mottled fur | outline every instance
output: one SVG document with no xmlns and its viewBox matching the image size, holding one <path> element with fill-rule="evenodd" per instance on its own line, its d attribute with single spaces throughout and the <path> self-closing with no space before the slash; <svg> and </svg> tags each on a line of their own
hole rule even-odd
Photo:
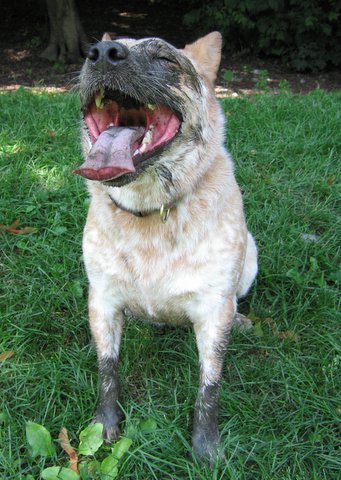
<svg viewBox="0 0 341 480">
<path fill-rule="evenodd" d="M 241 194 L 234 177 L 232 160 L 224 146 L 225 121 L 221 108 L 214 95 L 214 83 L 220 62 L 221 38 L 220 33 L 214 32 L 179 51 L 160 39 L 120 40 L 131 52 L 131 62 L 118 74 L 111 65 L 106 71 L 94 70 L 87 60 L 81 74 L 81 97 L 83 104 L 102 86 L 119 88 L 145 102 L 164 102 L 182 115 L 181 130 L 174 140 L 138 174 L 128 174 L 109 184 L 88 180 L 91 201 L 83 239 L 84 260 L 90 285 L 89 304 L 90 327 L 96 344 L 101 376 L 101 397 L 96 419 L 104 423 L 105 436 L 111 438 L 118 435 L 120 414 L 117 402 L 117 363 L 125 310 L 134 316 L 161 323 L 193 325 L 197 341 L 200 365 L 200 386 L 196 406 L 192 441 L 195 452 L 213 459 L 217 453 L 218 437 L 217 419 L 219 388 L 224 354 L 236 310 L 237 297 L 246 294 L 257 272 L 257 254 L 255 244 L 246 227 Z M 170 207 L 169 219 L 162 224 L 158 212 L 162 204 Z M 86 156 L 91 145 L 84 127 L 83 149 Z M 145 212 L 141 218 L 133 212 Z M 167 57 L 167 62 L 161 59 L 161 54 Z"/>
</svg>

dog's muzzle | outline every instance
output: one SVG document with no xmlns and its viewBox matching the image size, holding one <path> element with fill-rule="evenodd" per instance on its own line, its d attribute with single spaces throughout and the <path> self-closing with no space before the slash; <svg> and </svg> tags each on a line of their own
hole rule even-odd
<svg viewBox="0 0 341 480">
<path fill-rule="evenodd" d="M 153 103 L 139 100 L 141 94 L 138 90 L 141 86 L 136 68 L 136 52 L 134 58 L 128 47 L 119 41 L 102 41 L 91 47 L 89 51 L 86 65 L 88 82 L 91 86 L 89 97 L 83 106 L 84 124 L 92 147 L 84 163 L 73 172 L 88 179 L 107 182 L 112 181 L 123 175 L 132 179 L 157 159 L 167 145 L 175 138 L 181 127 L 181 120 L 179 114 L 174 112 L 161 98 Z M 149 84 L 144 90 L 148 92 L 148 88 L 153 91 Z M 134 83 L 133 79 L 138 82 L 138 87 Z M 147 98 L 153 98 L 151 93 Z"/>
</svg>

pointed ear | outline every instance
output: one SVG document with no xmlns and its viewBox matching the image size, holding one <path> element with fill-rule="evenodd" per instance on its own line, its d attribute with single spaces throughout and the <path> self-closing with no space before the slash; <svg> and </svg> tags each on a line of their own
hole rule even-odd
<svg viewBox="0 0 341 480">
<path fill-rule="evenodd" d="M 199 39 L 193 43 L 185 46 L 183 53 L 189 57 L 193 62 L 198 73 L 206 77 L 213 86 L 215 81 L 221 60 L 222 38 L 221 33 L 214 31 Z"/>
<path fill-rule="evenodd" d="M 102 37 L 101 41 L 111 41 L 111 37 L 110 37 L 109 33 L 105 32 Z"/>
</svg>

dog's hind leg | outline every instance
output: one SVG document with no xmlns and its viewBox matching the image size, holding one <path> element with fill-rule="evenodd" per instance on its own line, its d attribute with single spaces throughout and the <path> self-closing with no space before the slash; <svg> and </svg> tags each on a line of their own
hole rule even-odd
<svg viewBox="0 0 341 480">
<path fill-rule="evenodd" d="M 258 267 L 257 254 L 257 247 L 255 241 L 249 231 L 247 237 L 247 245 L 245 257 L 243 270 L 239 282 L 237 294 L 238 298 L 245 296 L 250 288 L 257 274 Z"/>
<path fill-rule="evenodd" d="M 257 254 L 257 247 L 255 241 L 249 231 L 247 237 L 247 245 L 243 269 L 239 282 L 237 293 L 237 297 L 240 298 L 247 294 L 257 274 L 258 267 Z M 234 319 L 233 326 L 238 329 L 245 332 L 252 329 L 253 325 L 252 321 L 247 317 L 240 313 L 236 313 Z"/>
<path fill-rule="evenodd" d="M 95 341 L 98 359 L 100 387 L 99 398 L 99 402 L 94 421 L 102 423 L 104 427 L 103 432 L 103 437 L 107 440 L 115 439 L 119 436 L 120 432 L 119 424 L 122 418 L 122 413 L 118 405 L 118 396 L 119 392 L 118 377 L 118 359 L 121 336 L 123 324 L 123 313 L 116 307 L 108 302 L 103 294 L 91 288 L 89 298 L 89 317 L 91 330 Z"/>
<path fill-rule="evenodd" d="M 216 312 L 207 313 L 206 319 L 202 321 L 195 321 L 194 326 L 199 354 L 200 370 L 200 378 L 199 391 L 195 409 L 192 442 L 194 450 L 198 455 L 207 457 L 212 463 L 218 455 L 222 456 L 219 451 L 218 410 L 219 392 L 222 368 L 230 330 L 232 325 L 235 312 L 235 303 L 234 299 L 230 299 Z"/>
</svg>

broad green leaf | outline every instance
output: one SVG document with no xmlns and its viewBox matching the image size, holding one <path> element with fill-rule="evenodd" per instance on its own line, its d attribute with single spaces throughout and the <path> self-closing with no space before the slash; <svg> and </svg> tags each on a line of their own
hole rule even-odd
<svg viewBox="0 0 341 480">
<path fill-rule="evenodd" d="M 139 426 L 140 431 L 143 433 L 149 433 L 155 431 L 157 428 L 157 422 L 152 418 L 150 417 L 140 421 Z"/>
<path fill-rule="evenodd" d="M 231 70 L 225 70 L 223 76 L 224 80 L 227 80 L 225 81 L 230 82 L 234 80 L 234 72 Z"/>
<path fill-rule="evenodd" d="M 103 433 L 103 423 L 94 423 L 85 428 L 79 435 L 80 441 L 78 453 L 84 455 L 92 455 L 100 448 L 103 443 L 102 433 Z"/>
<path fill-rule="evenodd" d="M 43 470 L 41 474 L 41 478 L 44 480 L 79 480 L 80 478 L 78 474 L 72 470 L 68 468 L 60 467 L 50 467 L 44 470 Z"/>
<path fill-rule="evenodd" d="M 132 443 L 132 439 L 130 438 L 123 437 L 115 444 L 112 450 L 112 453 L 115 458 L 120 459 L 129 449 Z"/>
<path fill-rule="evenodd" d="M 90 461 L 87 466 L 88 468 L 87 472 L 91 480 L 98 480 L 100 475 L 100 463 L 96 460 L 92 460 L 94 461 Z"/>
<path fill-rule="evenodd" d="M 252 322 L 254 324 L 261 321 L 261 318 L 259 316 L 258 317 L 254 311 L 250 310 L 248 314 L 247 313 L 247 318 L 249 318 Z"/>
<path fill-rule="evenodd" d="M 137 434 L 138 434 L 138 426 L 135 424 L 129 423 L 126 428 L 125 435 L 133 440 L 135 439 Z"/>
<path fill-rule="evenodd" d="M 39 456 L 51 456 L 55 454 L 55 449 L 49 431 L 43 426 L 39 424 L 29 421 L 26 425 L 26 434 L 27 442 L 29 446 L 29 453 L 32 458 Z"/>
<path fill-rule="evenodd" d="M 98 480 L 101 478 L 100 475 L 100 462 L 96 460 L 87 460 L 83 462 L 80 462 L 78 466 L 81 480 Z"/>
<path fill-rule="evenodd" d="M 118 474 L 118 469 L 117 465 L 119 460 L 112 455 L 110 455 L 103 460 L 101 464 L 101 478 L 104 480 L 111 480 L 116 478 Z"/>
<path fill-rule="evenodd" d="M 91 477 L 89 476 L 88 469 L 88 462 L 82 462 L 78 464 L 79 471 L 81 480 L 91 480 Z"/>
<path fill-rule="evenodd" d="M 261 322 L 256 322 L 254 326 L 253 334 L 258 337 L 263 337 L 264 335 L 264 333 L 262 327 Z"/>
</svg>

